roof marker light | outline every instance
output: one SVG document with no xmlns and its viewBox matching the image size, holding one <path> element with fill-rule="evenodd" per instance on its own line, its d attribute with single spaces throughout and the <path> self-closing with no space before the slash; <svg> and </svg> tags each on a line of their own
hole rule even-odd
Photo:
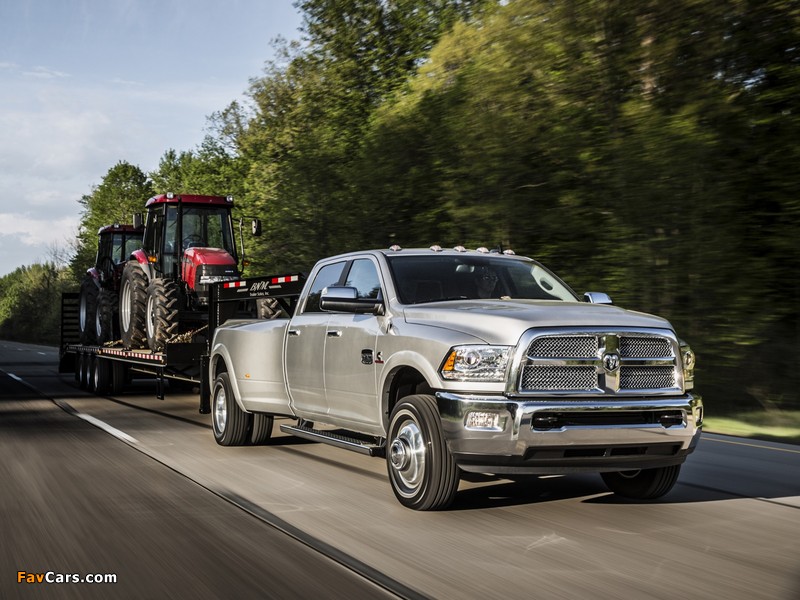
<svg viewBox="0 0 800 600">
<path fill-rule="evenodd" d="M 402 250 L 401 246 L 396 244 L 394 244 L 389 247 L 389 249 L 390 251 L 397 252 L 401 250 Z"/>
<path fill-rule="evenodd" d="M 467 251 L 465 247 L 461 245 L 458 245 L 453 248 L 454 251 L 459 252 L 465 252 Z"/>
<path fill-rule="evenodd" d="M 505 255 L 510 256 L 516 255 L 516 254 L 513 250 L 509 249 L 507 249 L 503 251 L 504 256 Z"/>
<path fill-rule="evenodd" d="M 476 251 L 482 253 L 489 253 L 489 252 L 488 248 L 482 246 L 482 247 L 477 248 Z"/>
<path fill-rule="evenodd" d="M 226 201 L 229 203 L 233 203 L 234 199 L 233 195 L 229 195 L 227 196 L 226 197 Z"/>
<path fill-rule="evenodd" d="M 441 246 L 437 245 L 431 245 L 429 249 L 434 252 L 442 252 L 442 250 Z"/>
<path fill-rule="evenodd" d="M 175 196 L 173 192 L 167 192 L 166 194 L 166 198 L 169 199 L 174 199 Z"/>
</svg>

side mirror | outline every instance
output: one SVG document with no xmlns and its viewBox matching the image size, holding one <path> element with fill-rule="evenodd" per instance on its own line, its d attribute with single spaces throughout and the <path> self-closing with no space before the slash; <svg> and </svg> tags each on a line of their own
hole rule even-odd
<svg viewBox="0 0 800 600">
<path fill-rule="evenodd" d="M 141 228 L 143 225 L 143 217 L 142 213 L 137 213 L 133 214 L 133 224 L 134 228 Z"/>
<path fill-rule="evenodd" d="M 584 301 L 595 304 L 602 304 L 609 305 L 613 304 L 612 300 L 607 294 L 600 292 L 586 292 L 584 295 Z"/>
<path fill-rule="evenodd" d="M 373 314 L 378 315 L 383 314 L 383 302 L 374 298 L 359 298 L 357 289 L 353 287 L 341 286 L 330 286 L 323 289 L 320 298 L 320 308 L 324 311 L 353 313 L 356 314 Z"/>
<path fill-rule="evenodd" d="M 256 237 L 260 236 L 262 232 L 262 227 L 260 219 L 253 219 L 251 224 L 252 228 L 252 235 Z"/>
</svg>

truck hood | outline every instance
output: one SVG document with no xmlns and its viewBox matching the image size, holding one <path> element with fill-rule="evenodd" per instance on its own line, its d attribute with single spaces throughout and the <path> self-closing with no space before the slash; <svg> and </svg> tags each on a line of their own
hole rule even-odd
<svg viewBox="0 0 800 600">
<path fill-rule="evenodd" d="M 523 332 L 531 328 L 560 327 L 624 327 L 673 329 L 667 320 L 651 315 L 627 310 L 615 306 L 575 302 L 528 300 L 458 300 L 424 304 L 406 307 L 403 312 L 407 323 L 441 327 L 471 335 L 492 344 L 515 345 Z"/>
</svg>

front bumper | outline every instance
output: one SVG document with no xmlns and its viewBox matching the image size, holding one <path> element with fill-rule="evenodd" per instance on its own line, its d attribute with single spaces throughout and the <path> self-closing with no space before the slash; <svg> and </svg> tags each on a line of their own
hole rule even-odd
<svg viewBox="0 0 800 600">
<path fill-rule="evenodd" d="M 445 438 L 457 464 L 464 471 L 484 473 L 516 473 L 549 474 L 588 471 L 600 472 L 662 467 L 682 463 L 693 450 L 699 440 L 703 415 L 703 405 L 701 396 L 690 393 L 675 397 L 571 400 L 538 398 L 534 401 L 497 395 L 474 395 L 437 392 L 436 397 Z M 473 420 L 481 426 L 469 426 L 471 413 L 479 413 L 480 418 Z"/>
</svg>

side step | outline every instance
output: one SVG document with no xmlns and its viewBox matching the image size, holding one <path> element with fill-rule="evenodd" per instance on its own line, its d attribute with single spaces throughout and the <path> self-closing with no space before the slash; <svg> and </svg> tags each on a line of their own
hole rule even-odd
<svg viewBox="0 0 800 600">
<path fill-rule="evenodd" d="M 279 426 L 282 432 L 313 441 L 324 443 L 370 456 L 377 456 L 381 457 L 385 456 L 385 447 L 383 446 L 360 439 L 339 434 L 335 432 L 315 429 L 298 425 L 296 426 L 284 424 Z"/>
</svg>

